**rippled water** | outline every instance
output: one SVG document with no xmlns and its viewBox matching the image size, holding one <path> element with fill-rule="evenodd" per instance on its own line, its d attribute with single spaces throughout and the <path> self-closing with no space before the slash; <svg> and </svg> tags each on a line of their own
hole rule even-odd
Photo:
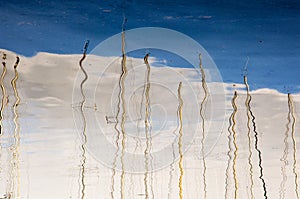
<svg viewBox="0 0 300 199">
<path fill-rule="evenodd" d="M 30 58 L 20 56 L 18 62 L 15 53 L 3 50 L 7 57 L 2 57 L 1 88 L 0 184 L 0 198 L 49 198 L 215 198 L 299 198 L 299 127 L 298 123 L 300 102 L 299 94 L 288 95 L 267 89 L 250 92 L 245 78 L 245 85 L 234 85 L 209 82 L 209 72 L 204 79 L 205 70 L 181 68 L 155 67 L 151 66 L 151 56 L 139 59 L 128 57 L 124 66 L 124 58 L 110 58 L 87 55 L 61 55 L 42 53 Z M 220 84 L 226 93 L 226 108 L 218 104 L 223 98 L 211 92 L 214 84 Z M 222 112 L 225 108 L 226 113 L 223 118 Z M 110 65 L 102 69 L 102 65 Z"/>
</svg>

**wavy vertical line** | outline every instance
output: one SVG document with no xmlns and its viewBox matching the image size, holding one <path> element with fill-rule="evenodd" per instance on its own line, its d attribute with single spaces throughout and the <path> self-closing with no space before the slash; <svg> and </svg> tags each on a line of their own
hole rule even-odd
<svg viewBox="0 0 300 199">
<path fill-rule="evenodd" d="M 203 167 L 203 171 L 202 175 L 203 179 L 203 184 L 204 198 L 206 198 L 207 194 L 206 174 L 206 169 L 207 171 L 206 164 L 206 163 L 204 151 L 205 130 L 205 116 L 204 118 L 205 112 L 204 113 L 205 108 L 204 106 L 205 106 L 207 102 L 209 94 L 208 88 L 206 82 L 205 74 L 202 63 L 202 56 L 200 53 L 199 56 L 200 63 L 199 65 L 202 78 L 202 87 L 204 91 L 204 97 L 202 100 L 200 107 L 200 114 L 202 122 L 202 131 L 201 144 L 201 148 Z"/>
<path fill-rule="evenodd" d="M 140 133 L 140 123 L 142 122 L 143 114 L 143 106 L 144 108 L 143 104 L 144 100 L 146 94 L 145 93 L 147 85 L 147 75 L 148 73 L 146 68 L 146 70 L 144 79 L 144 83 L 141 97 L 140 106 L 139 115 L 140 113 L 140 120 L 138 120 L 137 125 L 137 129 L 138 133 L 137 138 L 138 138 L 136 143 L 135 150 L 136 151 L 139 145 L 140 147 L 141 145 L 141 140 L 139 139 Z M 144 61 L 145 63 L 145 60 Z"/>
<path fill-rule="evenodd" d="M 79 62 L 79 64 L 80 68 L 84 75 L 84 79 L 82 81 L 80 85 L 80 90 L 82 97 L 82 99 L 80 103 L 80 110 L 83 121 L 82 141 L 81 148 L 82 152 L 81 157 L 81 167 L 80 180 L 81 186 L 80 184 L 81 190 L 81 199 L 84 199 L 85 197 L 85 191 L 86 187 L 85 180 L 85 175 L 86 155 L 86 145 L 87 141 L 86 128 L 87 124 L 86 122 L 86 118 L 84 113 L 84 109 L 86 100 L 86 97 L 84 92 L 83 87 L 88 78 L 88 75 L 82 64 L 86 57 L 86 52 L 89 44 L 89 40 L 88 39 L 85 43 L 83 55 Z"/>
<path fill-rule="evenodd" d="M 120 148 L 119 143 L 121 135 L 121 131 L 118 128 L 119 122 L 120 124 L 119 117 L 119 116 L 121 112 L 121 106 L 122 98 L 121 100 L 122 90 L 122 81 L 124 74 L 123 66 L 124 56 L 125 55 L 123 54 L 122 59 L 122 65 L 121 72 L 118 83 L 119 90 L 118 95 L 117 112 L 115 118 L 116 122 L 114 126 L 114 128 L 117 133 L 115 144 L 117 149 L 113 160 L 113 164 L 111 180 L 111 190 L 110 194 L 112 199 L 114 198 L 114 193 L 115 191 L 114 186 L 115 181 L 114 180 L 116 173 L 116 163 L 119 155 Z M 123 38 L 124 36 L 122 32 L 122 54 L 123 52 L 124 53 L 125 49 L 123 46 L 125 41 Z M 122 187 L 121 190 L 121 195 L 123 195 L 122 191 Z M 123 31 L 123 28 L 122 29 Z"/>
<path fill-rule="evenodd" d="M 279 193 L 280 198 L 284 199 L 285 197 L 285 184 L 287 180 L 286 169 L 286 167 L 288 163 L 287 159 L 288 155 L 288 134 L 290 130 L 289 125 L 290 127 L 291 121 L 291 107 L 289 101 L 289 96 L 288 99 L 288 109 L 287 122 L 285 126 L 286 126 L 286 130 L 284 134 L 284 149 L 283 154 L 281 158 L 281 160 L 283 163 L 282 167 L 281 165 L 281 170 L 282 180 L 280 184 L 280 188 Z"/>
<path fill-rule="evenodd" d="M 175 170 L 174 166 L 176 158 L 175 151 L 175 142 L 172 142 L 172 154 L 173 160 L 170 166 L 169 174 L 168 191 L 168 199 L 171 199 L 172 188 L 173 174 L 173 173 Z M 178 129 L 179 128 L 179 124 L 180 118 L 179 120 L 179 116 L 177 113 L 177 128 L 175 129 Z M 173 130 L 174 137 L 175 135 L 175 140 L 179 139 L 178 138 L 178 135 L 176 133 L 177 130 L 176 130 L 174 132 Z M 177 111 L 178 113 L 178 110 Z"/>
<path fill-rule="evenodd" d="M 144 151 L 145 159 L 145 166 L 146 172 L 145 170 L 144 178 L 145 194 L 146 198 L 149 198 L 148 176 L 149 174 L 149 155 L 151 148 L 151 138 L 150 131 L 151 127 L 150 120 L 150 98 L 149 94 L 150 90 L 150 66 L 148 60 L 149 54 L 146 54 L 144 58 L 144 62 L 147 67 L 146 78 L 145 100 L 145 117 L 144 121 L 145 125 L 146 147 Z M 150 190 L 153 197 L 153 190 L 151 184 L 150 186 Z"/>
<path fill-rule="evenodd" d="M 126 136 L 125 128 L 126 116 L 125 89 L 125 81 L 127 73 L 126 61 L 125 42 L 125 25 L 127 21 L 128 20 L 124 17 L 123 23 L 122 26 L 122 60 L 121 64 L 122 66 L 121 83 L 120 87 L 121 89 L 121 94 L 120 92 L 121 98 L 122 111 L 121 124 L 122 141 L 121 164 L 122 169 L 121 178 L 121 198 L 124 199 L 125 178 L 124 159 L 125 148 Z"/>
<path fill-rule="evenodd" d="M 3 121 L 3 112 L 5 104 L 6 94 L 6 90 L 4 86 L 4 79 L 6 72 L 6 64 L 5 62 L 6 58 L 6 54 L 4 53 L 3 52 L 2 57 L 3 61 L 2 62 L 3 67 L 2 72 L 0 79 L 0 83 L 2 94 L 2 102 L 0 110 L 0 137 L 2 136 L 3 132 L 2 119 Z M 0 164 L 0 174 L 2 171 L 1 165 Z M 10 193 L 6 193 L 6 196 L 10 196 Z M 1 145 L 1 141 L 0 144 L 0 149 L 2 149 Z M 1 152 L 0 154 L 1 156 Z"/>
<path fill-rule="evenodd" d="M 116 124 L 115 122 L 114 128 L 117 134 L 116 137 L 115 144 L 117 149 L 114 156 L 113 163 L 112 173 L 111 180 L 111 190 L 110 194 L 112 199 L 114 199 L 114 195 L 115 189 L 114 187 L 115 181 L 114 179 L 116 174 L 116 164 L 119 154 L 118 156 L 120 149 L 119 142 L 121 133 L 119 129 L 118 130 L 119 120 L 119 115 L 121 111 L 121 91 L 121 79 L 123 74 L 121 73 L 118 84 L 119 88 L 118 99 L 117 107 L 117 111 L 115 119 L 116 119 Z"/>
<path fill-rule="evenodd" d="M 261 180 L 263 187 L 264 194 L 264 198 L 266 199 L 268 198 L 267 194 L 266 183 L 264 179 L 262 163 L 262 153 L 258 146 L 258 141 L 259 143 L 258 137 L 258 133 L 255 120 L 256 119 L 251 109 L 251 106 L 252 96 L 249 100 L 248 105 L 249 107 L 249 111 L 252 119 L 251 119 L 253 127 L 254 135 L 254 140 L 255 144 L 254 144 L 256 152 L 258 153 L 260 174 L 259 179 Z M 248 87 L 249 89 L 249 86 Z"/>
<path fill-rule="evenodd" d="M 134 151 L 135 154 L 139 146 L 142 150 L 142 145 L 140 137 L 140 130 L 141 122 L 143 122 L 143 105 L 144 99 L 146 94 L 145 93 L 147 85 L 147 68 L 146 70 L 144 80 L 143 88 L 141 98 L 139 110 L 140 119 L 138 119 L 137 124 L 137 136 L 136 143 Z M 146 173 L 145 175 L 144 173 L 143 184 L 145 193 L 145 197 L 148 197 L 147 178 L 145 178 Z M 146 165 L 146 157 L 144 152 L 145 159 L 144 164 Z M 145 167 L 146 171 L 145 173 L 147 172 L 146 166 Z M 144 61 L 145 63 L 145 60 Z M 145 122 L 145 119 L 144 120 Z M 147 148 L 147 145 L 146 146 Z"/>
<path fill-rule="evenodd" d="M 15 171 L 14 174 L 13 181 L 16 181 L 17 186 L 16 189 L 16 198 L 20 198 L 20 171 L 19 164 L 20 164 L 19 160 L 20 154 L 19 155 L 20 137 L 20 127 L 18 121 L 18 113 L 17 106 L 19 105 L 20 101 L 20 99 L 17 88 L 17 81 L 19 76 L 18 73 L 17 68 L 20 61 L 20 59 L 17 55 L 16 60 L 14 67 L 14 71 L 15 75 L 13 79 L 12 78 L 11 83 L 14 93 L 15 101 L 13 105 L 13 110 L 14 116 L 13 121 L 15 126 L 14 133 L 14 137 L 15 143 L 13 147 L 13 163 L 14 167 L 13 170 Z M 13 189 L 14 190 L 15 190 L 14 186 Z"/>
<path fill-rule="evenodd" d="M 145 117 L 147 121 L 148 129 L 148 140 L 147 140 L 149 147 L 148 154 L 150 158 L 150 163 L 151 169 L 152 172 L 153 167 L 153 157 L 151 153 L 152 146 L 152 142 L 151 127 L 152 129 L 151 122 L 151 114 L 150 95 L 150 89 L 151 85 L 150 78 L 150 74 L 151 70 L 150 65 L 148 61 L 149 54 L 148 52 L 144 58 L 144 62 L 147 67 L 146 78 L 146 91 L 145 89 L 146 106 Z M 153 172 L 150 173 L 150 187 L 152 198 L 154 198 L 153 179 Z"/>
<path fill-rule="evenodd" d="M 295 192 L 298 199 L 299 199 L 299 187 L 298 180 L 297 163 L 297 149 L 296 145 L 295 130 L 296 119 L 295 114 L 293 102 L 291 94 L 289 92 L 288 97 L 288 103 L 291 111 L 292 121 L 291 133 L 293 146 L 293 172 L 295 177 L 294 178 L 295 188 Z"/>
<path fill-rule="evenodd" d="M 115 144 L 117 149 L 114 156 L 113 163 L 112 173 L 111 180 L 111 188 L 110 194 L 112 199 L 114 199 L 114 194 L 115 190 L 114 185 L 115 187 L 115 180 L 114 180 L 116 173 L 116 162 L 118 158 L 118 154 L 120 149 L 119 145 L 120 135 L 121 133 L 118 128 L 119 121 L 118 117 L 120 112 L 120 93 L 121 91 L 119 89 L 118 100 L 116 119 L 116 122 L 114 126 L 114 128 L 117 133 L 116 140 L 115 139 Z M 120 82 L 120 79 L 119 80 Z"/>
<path fill-rule="evenodd" d="M 125 145 L 124 134 L 125 130 L 124 127 L 126 116 L 124 117 L 124 85 L 125 77 L 127 72 L 126 65 L 125 43 L 125 27 L 126 19 L 124 16 L 122 27 L 122 47 L 121 45 L 122 55 L 121 68 L 121 72 L 118 83 L 119 92 L 118 93 L 117 112 L 115 117 L 116 123 L 115 122 L 114 128 L 117 134 L 116 136 L 115 143 L 117 149 L 114 156 L 113 162 L 113 166 L 112 170 L 110 194 L 111 198 L 114 199 L 115 185 L 115 180 L 114 180 L 116 173 L 116 163 L 119 156 L 120 147 L 119 142 L 122 134 L 121 147 L 122 145 L 121 156 L 121 164 L 122 169 L 121 180 L 120 188 L 121 198 L 124 198 L 124 179 L 125 175 L 123 161 L 124 150 Z M 121 112 L 121 103 L 123 112 L 121 116 L 121 124 L 119 120 L 119 116 Z M 121 127 L 121 132 L 118 128 L 119 122 Z"/>
<path fill-rule="evenodd" d="M 3 67 L 2 72 L 0 79 L 0 85 L 2 93 L 2 102 L 0 110 L 0 137 L 3 133 L 3 127 L 2 123 L 3 119 L 3 115 L 4 107 L 7 102 L 7 98 L 6 91 L 4 84 L 4 78 L 6 74 L 7 70 L 5 61 L 2 62 Z M 7 59 L 6 58 L 6 54 L 4 52 L 3 56 L 3 60 Z"/>
<path fill-rule="evenodd" d="M 122 88 L 121 84 L 122 78 L 124 74 L 123 73 L 123 69 L 122 71 L 119 78 L 118 84 L 119 90 L 118 95 L 117 112 L 115 117 L 116 123 L 115 122 L 114 128 L 117 134 L 116 137 L 115 144 L 117 149 L 114 156 L 113 163 L 112 173 L 111 180 L 111 190 L 110 194 L 112 199 L 114 199 L 114 194 L 115 190 L 114 185 L 115 187 L 115 180 L 114 180 L 116 173 L 116 163 L 119 155 L 120 148 L 119 143 L 121 135 L 121 131 L 118 128 L 119 122 L 119 116 L 121 112 L 121 96 Z"/>
<path fill-rule="evenodd" d="M 179 157 L 179 161 L 178 165 L 180 173 L 178 185 L 179 189 L 179 198 L 182 199 L 183 197 L 183 187 L 182 185 L 184 172 L 183 167 L 183 158 L 182 143 L 183 131 L 182 118 L 182 114 L 183 100 L 181 96 L 182 81 L 181 83 L 180 81 L 178 88 L 178 98 L 179 102 L 178 111 L 177 113 L 179 117 L 179 134 L 178 145 Z"/>
<path fill-rule="evenodd" d="M 236 164 L 238 153 L 237 139 L 236 134 L 235 127 L 236 123 L 235 116 L 238 110 L 236 103 L 237 93 L 235 90 L 234 95 L 234 96 L 232 100 L 233 113 L 232 114 L 232 125 L 231 130 L 233 134 L 234 153 L 233 162 L 233 172 L 235 188 L 234 193 L 234 197 L 235 199 L 238 198 L 238 188 L 237 171 Z"/>
<path fill-rule="evenodd" d="M 255 198 L 254 197 L 253 186 L 254 188 L 253 171 L 252 156 L 253 154 L 251 145 L 252 141 L 251 137 L 251 133 L 250 120 L 251 122 L 250 106 L 251 96 L 249 90 L 249 86 L 247 82 L 247 78 L 245 74 L 244 79 L 244 84 L 246 87 L 247 96 L 245 102 L 245 104 L 247 112 L 247 129 L 248 147 L 249 152 L 248 161 L 249 166 L 250 180 L 250 187 L 251 199 Z M 248 61 L 247 62 L 248 64 Z"/>
<path fill-rule="evenodd" d="M 228 137 L 227 135 L 228 141 L 228 147 L 229 149 L 227 153 L 228 159 L 225 175 L 225 197 L 226 199 L 228 198 L 229 186 L 230 165 L 232 161 L 233 157 L 232 155 L 233 149 L 231 145 L 232 145 L 232 141 L 233 133 L 231 129 L 232 129 L 232 123 L 233 111 L 230 116 L 228 121 L 229 123 L 229 125 L 227 129 L 228 131 Z M 235 100 L 236 96 L 234 95 L 231 101 L 231 102 Z"/>
<path fill-rule="evenodd" d="M 125 81 L 127 74 L 126 58 L 125 45 L 125 26 L 127 22 L 127 19 L 125 15 L 126 0 L 124 0 L 123 3 L 123 14 L 122 33 L 122 74 L 123 74 L 121 78 L 121 94 L 122 106 L 123 114 L 122 112 L 121 122 L 122 142 L 121 162 L 122 167 L 121 180 L 121 198 L 124 199 L 125 195 L 125 190 L 124 192 L 125 186 L 125 174 L 124 159 L 126 144 L 126 133 L 125 129 L 126 115 L 126 111 L 125 92 Z"/>
</svg>

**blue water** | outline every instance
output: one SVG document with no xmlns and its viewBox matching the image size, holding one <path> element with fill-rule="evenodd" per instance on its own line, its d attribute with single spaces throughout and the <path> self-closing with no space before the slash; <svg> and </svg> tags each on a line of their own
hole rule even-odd
<svg viewBox="0 0 300 199">
<path fill-rule="evenodd" d="M 179 31 L 189 36 L 197 41 L 205 48 L 215 61 L 225 82 L 231 82 L 242 83 L 242 77 L 244 65 L 249 56 L 248 69 L 248 78 L 251 89 L 266 88 L 272 88 L 284 92 L 300 92 L 300 82 L 298 78 L 300 74 L 300 20 L 300 2 L 296 0 L 285 1 L 281 0 L 271 1 L 263 0 L 249 1 L 216 1 L 212 2 L 200 1 L 117 1 L 103 2 L 91 1 L 69 1 L 62 3 L 58 0 L 46 1 L 1 1 L 0 14 L 1 19 L 0 38 L 0 48 L 11 50 L 19 54 L 30 56 L 42 51 L 63 54 L 80 54 L 85 39 L 90 39 L 89 51 L 100 42 L 115 34 L 120 33 L 124 14 L 128 18 L 127 29 L 149 26 L 163 27 Z"/>
</svg>

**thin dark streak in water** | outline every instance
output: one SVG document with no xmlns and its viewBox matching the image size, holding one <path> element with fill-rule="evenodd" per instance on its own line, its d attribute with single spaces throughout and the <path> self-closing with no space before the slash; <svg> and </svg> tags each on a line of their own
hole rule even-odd
<svg viewBox="0 0 300 199">
<path fill-rule="evenodd" d="M 232 120 L 234 111 L 233 111 L 230 116 L 229 119 L 229 125 L 227 129 L 229 134 L 228 133 L 227 139 L 228 137 L 228 147 L 229 149 L 227 153 L 228 159 L 226 171 L 225 176 L 226 174 L 225 185 L 225 197 L 226 199 L 228 198 L 229 184 L 229 179 L 230 171 L 229 173 L 230 167 L 230 165 L 232 161 L 232 155 L 233 149 L 231 145 L 232 141 L 233 134 L 232 129 Z M 231 101 L 233 102 L 235 100 L 236 96 L 237 95 L 234 95 Z"/>
<path fill-rule="evenodd" d="M 115 183 L 114 179 L 116 172 L 116 162 L 118 158 L 118 154 L 120 149 L 119 142 L 121 133 L 119 129 L 118 130 L 119 118 L 120 111 L 121 99 L 121 81 L 122 73 L 120 76 L 118 85 L 119 85 L 118 101 L 117 106 L 117 111 L 115 119 L 116 119 L 116 124 L 115 122 L 114 128 L 117 133 L 116 140 L 115 139 L 115 144 L 117 149 L 114 156 L 113 163 L 112 173 L 111 180 L 111 190 L 110 194 L 112 199 L 114 199 L 114 191 L 115 191 L 114 187 L 114 183 Z"/>
<path fill-rule="evenodd" d="M 147 67 L 146 80 L 146 88 L 145 92 L 146 104 L 147 111 L 146 109 L 147 116 L 144 118 L 147 118 L 148 128 L 148 132 L 149 138 L 148 143 L 149 141 L 149 153 L 150 159 L 151 171 L 153 170 L 153 157 L 151 153 L 150 154 L 152 147 L 152 141 L 151 128 L 152 130 L 151 121 L 151 114 L 150 95 L 150 88 L 151 84 L 150 79 L 150 65 L 148 61 L 149 54 L 148 52 L 144 58 L 144 63 L 145 63 Z M 151 190 L 152 198 L 154 198 L 153 179 L 153 172 L 151 172 L 150 176 L 150 188 Z"/>
<path fill-rule="evenodd" d="M 6 74 L 7 69 L 6 68 L 6 62 L 4 61 L 2 63 L 3 67 L 1 76 L 0 80 L 0 84 L 2 92 L 2 102 L 0 110 L 0 137 L 3 133 L 3 125 L 2 127 L 3 115 L 4 107 L 6 104 L 7 103 L 6 90 L 4 86 L 4 78 Z M 4 52 L 3 56 L 3 60 L 7 60 L 6 59 L 6 55 Z"/>
<path fill-rule="evenodd" d="M 4 78 L 6 74 L 7 69 L 6 66 L 6 61 L 5 63 L 6 57 L 6 53 L 3 53 L 2 57 L 3 61 L 2 63 L 3 67 L 1 76 L 0 80 L 0 84 L 2 92 L 2 102 L 0 112 L 0 137 L 3 133 L 3 128 L 2 124 L 3 118 L 3 113 L 5 105 L 7 105 L 8 101 L 8 98 L 6 94 L 6 90 L 4 84 Z M 9 182 L 8 181 L 9 186 L 6 188 L 10 189 L 7 192 L 5 197 L 7 198 L 12 196 L 10 192 L 11 190 L 11 186 L 10 188 L 11 183 Z M 12 178 L 13 174 L 13 172 L 14 168 L 12 167 L 10 171 L 10 178 Z"/>
<path fill-rule="evenodd" d="M 249 86 L 247 82 L 247 78 L 245 74 L 244 79 L 244 83 L 246 87 L 247 95 L 245 102 L 245 104 L 247 111 L 247 127 L 248 133 L 247 131 L 248 143 L 248 148 L 249 152 L 248 161 L 249 166 L 250 180 L 250 187 L 251 199 L 255 198 L 254 197 L 253 189 L 254 185 L 253 176 L 253 171 L 252 156 L 253 152 L 252 151 L 251 142 L 252 144 L 251 136 L 251 132 L 250 123 L 251 119 L 250 110 L 250 106 L 251 96 L 249 92 Z M 248 57 L 247 64 L 249 59 Z"/>
<path fill-rule="evenodd" d="M 120 92 L 121 99 L 122 111 L 121 124 L 122 142 L 121 161 L 122 172 L 121 175 L 121 191 L 120 189 L 121 194 L 121 198 L 124 199 L 125 179 L 124 159 L 125 148 L 126 134 L 125 130 L 126 114 L 126 105 L 124 95 L 125 97 L 125 81 L 127 73 L 126 61 L 125 42 L 125 25 L 127 21 L 128 20 L 124 17 L 123 23 L 122 26 L 122 63 L 121 61 L 122 69 L 122 73 L 120 78 L 121 80 L 121 85 L 119 85 L 121 89 L 121 94 Z"/>
<path fill-rule="evenodd" d="M 124 83 L 127 71 L 126 66 L 125 42 L 125 27 L 126 19 L 125 16 L 123 21 L 122 28 L 122 56 L 121 69 L 121 73 L 119 78 L 118 85 L 119 90 L 118 95 L 117 112 L 115 118 L 116 122 L 114 126 L 114 128 L 117 134 L 116 138 L 115 143 L 117 149 L 114 156 L 111 180 L 111 190 L 110 194 L 112 199 L 114 198 L 115 187 L 114 189 L 115 180 L 114 180 L 116 173 L 116 163 L 119 155 L 120 148 L 119 143 L 121 135 L 122 133 L 122 153 L 121 160 L 122 168 L 121 181 L 120 190 L 121 194 L 121 198 L 124 198 L 124 174 L 125 176 L 123 165 L 123 157 L 125 140 L 124 139 L 124 126 L 125 122 L 124 113 L 124 91 L 125 93 L 124 87 Z M 121 122 L 121 132 L 118 128 L 119 122 L 119 116 L 121 112 L 121 102 L 122 104 L 122 108 L 123 110 Z"/>
<path fill-rule="evenodd" d="M 80 68 L 84 75 L 85 76 L 80 85 L 80 89 L 82 97 L 82 101 L 80 103 L 80 110 L 83 121 L 82 141 L 81 148 L 82 152 L 81 157 L 82 157 L 81 164 L 81 171 L 80 178 L 81 186 L 80 184 L 81 190 L 81 199 L 84 199 L 85 197 L 85 191 L 86 187 L 85 182 L 85 174 L 86 154 L 86 145 L 87 141 L 86 128 L 86 120 L 84 112 L 84 108 L 86 100 L 86 97 L 83 90 L 83 87 L 88 78 L 88 74 L 87 73 L 82 65 L 82 64 L 86 57 L 86 52 L 89 44 L 89 40 L 88 39 L 85 43 L 83 55 L 79 62 L 79 64 Z"/>
<path fill-rule="evenodd" d="M 200 114 L 202 122 L 202 131 L 201 144 L 201 148 L 203 167 L 203 174 L 202 172 L 203 180 L 203 184 L 204 198 L 206 198 L 207 194 L 206 174 L 206 169 L 207 171 L 206 164 L 204 150 L 205 131 L 205 117 L 204 119 L 205 112 L 204 114 L 205 107 L 204 107 L 208 99 L 209 91 L 208 93 L 208 88 L 206 82 L 205 74 L 202 63 L 202 56 L 200 53 L 199 56 L 200 63 L 199 65 L 202 78 L 202 87 L 204 91 L 204 97 L 201 103 L 200 108 Z"/>
<path fill-rule="evenodd" d="M 232 119 L 232 123 L 231 130 L 233 134 L 234 153 L 233 162 L 233 169 L 234 183 L 235 187 L 234 196 L 235 199 L 238 198 L 238 184 L 237 175 L 236 171 L 237 171 L 236 167 L 236 163 L 238 150 L 236 134 L 235 127 L 236 123 L 235 116 L 238 110 L 236 103 L 237 93 L 235 90 L 234 94 L 234 98 L 233 96 L 232 103 L 233 111 L 231 119 Z"/>
<path fill-rule="evenodd" d="M 141 147 L 141 141 L 139 137 L 140 135 L 140 122 L 142 122 L 143 114 L 143 106 L 144 108 L 143 104 L 144 100 L 146 94 L 145 94 L 147 83 L 147 76 L 148 72 L 147 67 L 146 71 L 144 81 L 142 93 L 141 97 L 140 106 L 139 115 L 140 113 L 140 118 L 137 123 L 137 132 L 138 130 L 137 140 L 135 148 L 135 153 L 137 149 L 140 145 Z M 144 61 L 145 63 L 145 60 Z"/>
<path fill-rule="evenodd" d="M 137 137 L 141 136 L 140 135 L 140 129 L 139 131 L 140 122 L 142 122 L 143 114 L 143 108 L 144 108 L 143 104 L 145 96 L 145 94 L 147 83 L 147 69 L 146 69 L 144 81 L 142 93 L 141 97 L 140 106 L 139 115 L 140 113 L 140 120 L 138 120 L 137 128 L 138 132 L 138 136 Z M 136 143 L 136 146 L 135 151 L 137 148 L 139 143 Z M 138 141 L 141 142 L 141 140 Z M 145 60 L 144 61 L 145 63 Z"/>
<path fill-rule="evenodd" d="M 149 54 L 146 54 L 144 58 L 144 62 L 147 67 L 146 80 L 145 99 L 145 117 L 144 121 L 145 125 L 146 147 L 144 151 L 145 161 L 145 171 L 146 169 L 144 176 L 145 196 L 146 199 L 150 198 L 149 197 L 148 177 L 149 173 L 149 156 L 151 149 L 151 137 L 150 130 L 151 132 L 150 115 L 150 98 L 149 94 L 150 90 L 150 66 L 148 62 L 148 60 Z M 153 191 L 152 184 L 151 183 L 150 188 L 153 197 Z M 151 182 L 153 180 L 152 178 Z"/>
<path fill-rule="evenodd" d="M 295 135 L 295 130 L 296 118 L 294 112 L 294 107 L 292 97 L 290 93 L 288 95 L 288 101 L 289 107 L 291 111 L 292 121 L 291 133 L 293 146 L 293 171 L 295 178 L 294 177 L 295 188 L 295 192 L 298 199 L 299 199 L 299 189 L 298 180 L 297 163 L 297 155 L 296 157 L 297 151 Z"/>
<path fill-rule="evenodd" d="M 263 174 L 262 159 L 262 153 L 258 147 L 258 141 L 259 143 L 258 137 L 258 133 L 256 128 L 255 117 L 251 109 L 251 102 L 252 98 L 250 97 L 248 105 L 249 107 L 249 111 L 252 118 L 252 122 L 254 134 L 255 146 L 255 150 L 257 151 L 259 160 L 260 175 L 259 178 L 262 182 L 264 193 L 264 198 L 266 199 L 268 198 L 267 193 L 266 185 Z"/>
<path fill-rule="evenodd" d="M 17 67 L 19 63 L 20 59 L 17 55 L 16 60 L 14 67 L 14 71 L 15 75 L 11 82 L 12 87 L 14 92 L 15 99 L 16 99 L 13 105 L 13 109 L 14 115 L 13 121 L 15 126 L 14 133 L 14 137 L 15 143 L 13 147 L 13 164 L 15 168 L 12 169 L 16 172 L 14 172 L 14 182 L 15 180 L 17 181 L 16 194 L 16 198 L 20 198 L 20 176 L 19 159 L 20 153 L 19 155 L 20 137 L 20 129 L 18 121 L 18 115 L 17 106 L 18 106 L 20 102 L 20 98 L 17 89 L 17 81 L 19 76 L 18 74 Z M 13 190 L 15 190 L 14 188 L 13 186 Z"/>
<path fill-rule="evenodd" d="M 182 81 L 181 83 L 180 81 L 178 88 L 178 98 L 179 102 L 178 111 L 177 113 L 179 117 L 179 137 L 178 141 L 179 159 L 179 163 L 178 163 L 180 174 L 178 185 L 179 189 L 179 198 L 182 199 L 183 197 L 183 189 L 182 182 L 184 173 L 183 166 L 183 159 L 182 142 L 182 138 L 183 134 L 182 129 L 182 114 L 183 100 L 181 96 Z"/>
<path fill-rule="evenodd" d="M 116 117 L 116 122 L 114 126 L 115 131 L 116 129 L 117 134 L 115 142 L 115 144 L 117 148 L 113 161 L 112 175 L 111 178 L 111 189 L 110 194 L 112 199 L 114 199 L 114 191 L 115 191 L 114 187 L 114 183 L 115 183 L 114 179 L 116 172 L 116 162 L 118 157 L 119 149 L 120 151 L 119 142 L 121 132 L 118 129 L 119 120 L 118 118 L 120 111 L 120 90 L 119 92 L 119 99 L 117 107 L 118 107 Z M 120 82 L 120 79 L 119 80 Z"/>
<path fill-rule="evenodd" d="M 291 121 L 291 107 L 289 103 L 289 96 L 288 99 L 288 112 L 286 128 L 284 139 L 284 148 L 283 155 L 281 159 L 281 160 L 283 163 L 282 167 L 281 168 L 282 180 L 280 184 L 280 189 L 279 194 L 280 198 L 285 198 L 285 184 L 287 180 L 286 169 L 286 167 L 288 163 L 287 159 L 288 155 L 288 138 L 288 134 L 290 130 L 289 125 L 290 127 Z"/>
<path fill-rule="evenodd" d="M 2 61 L 3 67 L 3 69 L 1 77 L 0 82 L 2 93 L 2 103 L 0 113 L 0 138 L 2 134 L 2 126 L 3 114 L 2 116 L 4 106 L 3 101 L 3 100 L 5 96 L 5 89 L 3 83 L 3 81 L 5 73 L 6 66 L 4 61 L 6 60 L 6 55 L 4 52 L 2 55 L 3 63 Z M 2 171 L 1 165 L 0 163 L 0 175 Z M 0 150 L 2 149 L 1 142 L 0 143 Z M 0 151 L 0 159 L 2 154 L 1 152 L 3 151 Z"/>
<path fill-rule="evenodd" d="M 118 95 L 117 112 L 115 117 L 116 121 L 114 128 L 117 134 L 116 137 L 115 144 L 117 149 L 114 156 L 113 163 L 112 173 L 111 180 L 111 190 L 110 194 L 112 199 L 114 199 L 114 194 L 115 190 L 114 186 L 115 182 L 114 180 L 116 173 L 116 164 L 119 154 L 118 156 L 120 148 L 119 143 L 121 133 L 119 129 L 118 130 L 119 119 L 119 115 L 121 111 L 121 91 L 121 81 L 123 74 L 122 72 L 119 78 L 118 84 L 119 90 Z"/>
<path fill-rule="evenodd" d="M 168 199 L 171 199 L 172 188 L 173 174 L 174 170 L 175 170 L 174 166 L 176 157 L 175 152 L 175 142 L 172 142 L 172 154 L 173 160 L 170 166 L 169 176 L 168 189 Z M 178 135 L 176 133 L 177 130 L 173 131 L 173 132 L 175 139 L 173 140 L 177 140 L 178 139 Z M 179 116 L 177 113 L 177 127 L 176 129 L 180 128 L 179 127 Z M 178 110 L 177 111 L 178 113 Z"/>
</svg>

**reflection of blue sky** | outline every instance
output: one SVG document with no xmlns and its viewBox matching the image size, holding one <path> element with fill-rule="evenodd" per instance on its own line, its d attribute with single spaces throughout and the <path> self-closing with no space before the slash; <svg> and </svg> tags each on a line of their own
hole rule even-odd
<svg viewBox="0 0 300 199">
<path fill-rule="evenodd" d="M 271 87 L 285 92 L 284 86 L 289 87 L 292 92 L 300 92 L 298 79 L 300 72 L 300 27 L 296 24 L 300 24 L 300 4 L 297 0 L 249 1 L 221 1 L 205 3 L 200 1 L 153 1 L 149 2 L 131 1 L 126 2 L 116 1 L 111 2 L 81 1 L 68 1 L 62 4 L 58 1 L 16 1 L 12 0 L 1 4 L 0 13 L 1 18 L 0 41 L 0 48 L 11 50 L 24 55 L 32 55 L 40 51 L 44 51 L 56 53 L 79 53 L 85 40 L 90 39 L 90 50 L 106 38 L 117 33 L 121 30 L 121 25 L 124 11 L 128 19 L 127 29 L 148 26 L 156 26 L 170 28 L 186 34 L 198 41 L 211 55 L 221 72 L 224 82 L 242 82 L 241 71 L 249 55 L 249 82 L 252 88 Z"/>
</svg>

